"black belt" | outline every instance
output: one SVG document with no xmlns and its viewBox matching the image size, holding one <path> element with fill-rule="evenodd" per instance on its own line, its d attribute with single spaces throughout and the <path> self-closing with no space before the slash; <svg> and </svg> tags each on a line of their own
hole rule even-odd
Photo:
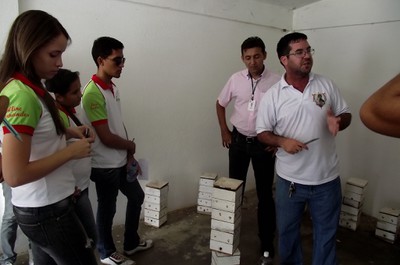
<svg viewBox="0 0 400 265">
<path fill-rule="evenodd" d="M 236 136 L 239 141 L 243 141 L 249 144 L 252 144 L 258 142 L 257 136 L 252 137 L 241 134 L 234 126 L 232 133 L 234 134 L 234 138 Z"/>
</svg>

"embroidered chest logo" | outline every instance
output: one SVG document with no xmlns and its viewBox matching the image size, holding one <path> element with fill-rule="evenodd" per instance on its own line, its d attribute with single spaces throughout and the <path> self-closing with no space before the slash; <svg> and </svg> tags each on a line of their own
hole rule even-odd
<svg viewBox="0 0 400 265">
<path fill-rule="evenodd" d="M 326 101 L 326 94 L 324 93 L 318 93 L 320 92 L 313 94 L 312 97 L 313 95 L 313 100 L 316 104 L 318 106 L 321 108 L 325 105 Z"/>
</svg>

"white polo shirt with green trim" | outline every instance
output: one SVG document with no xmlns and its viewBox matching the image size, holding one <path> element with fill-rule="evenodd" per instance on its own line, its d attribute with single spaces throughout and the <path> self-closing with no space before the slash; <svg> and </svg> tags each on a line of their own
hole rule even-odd
<svg viewBox="0 0 400 265">
<path fill-rule="evenodd" d="M 66 147 L 66 142 L 65 135 L 57 135 L 55 126 L 50 113 L 46 106 L 30 87 L 18 80 L 14 79 L 7 84 L 0 94 L 9 97 L 9 106 L 6 115 L 7 119 L 19 133 L 32 134 L 30 162 L 44 158 Z M 40 179 L 33 182 L 12 188 L 12 201 L 13 205 L 21 207 L 41 207 L 55 203 L 69 196 L 74 192 L 75 180 L 72 175 L 71 163 L 69 161 Z"/>
<path fill-rule="evenodd" d="M 121 137 L 127 140 L 127 136 L 123 122 L 120 101 L 119 92 L 116 87 L 109 87 L 96 76 L 94 75 L 87 85 L 85 86 L 82 98 L 81 105 L 85 113 L 85 118 L 84 122 L 91 125 L 94 129 L 95 126 L 107 123 L 111 132 L 112 133 Z M 92 146 L 92 168 L 118 168 L 127 164 L 127 150 L 111 148 L 104 145 L 97 136 Z"/>
</svg>

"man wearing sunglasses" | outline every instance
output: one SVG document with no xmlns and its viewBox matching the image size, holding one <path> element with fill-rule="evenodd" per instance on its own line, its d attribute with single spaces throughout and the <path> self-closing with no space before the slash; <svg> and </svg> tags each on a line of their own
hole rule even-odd
<svg viewBox="0 0 400 265">
<path fill-rule="evenodd" d="M 144 198 L 144 193 L 137 179 L 131 181 L 127 181 L 127 165 L 134 160 L 135 144 L 133 140 L 129 140 L 122 118 L 119 91 L 113 83 L 111 78 L 119 78 L 125 63 L 123 52 L 124 45 L 119 41 L 110 37 L 100 37 L 94 41 L 92 49 L 92 56 L 97 68 L 97 73 L 93 76 L 84 89 L 82 100 L 82 106 L 88 120 L 87 124 L 91 124 L 98 136 L 93 144 L 91 180 L 95 182 L 98 201 L 96 223 L 98 234 L 97 248 L 100 255 L 100 260 L 103 264 L 118 265 L 130 265 L 136 263 L 116 251 L 112 235 L 113 218 L 116 211 L 116 203 L 119 190 L 126 196 L 128 201 L 126 211 L 124 242 L 124 253 L 130 255 L 150 248 L 153 244 L 152 240 L 144 240 L 137 234 L 141 209 Z"/>
<path fill-rule="evenodd" d="M 313 222 L 313 265 L 338 265 L 336 254 L 336 233 L 339 221 L 341 206 L 341 188 L 337 156 L 335 148 L 335 137 L 339 131 L 348 127 L 351 121 L 351 116 L 348 106 L 336 86 L 331 80 L 311 72 L 313 61 L 312 55 L 314 51 L 309 44 L 305 34 L 295 32 L 286 35 L 280 39 L 277 45 L 278 58 L 286 71 L 279 82 L 266 92 L 260 104 L 256 125 L 259 140 L 266 144 L 278 147 L 276 158 L 276 210 L 279 245 L 280 264 L 303 264 L 300 231 L 301 223 L 305 207 L 308 206 Z"/>
</svg>

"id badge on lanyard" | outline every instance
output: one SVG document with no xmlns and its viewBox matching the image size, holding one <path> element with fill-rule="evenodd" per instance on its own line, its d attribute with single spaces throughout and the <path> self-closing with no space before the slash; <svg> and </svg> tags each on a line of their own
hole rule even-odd
<svg viewBox="0 0 400 265">
<path fill-rule="evenodd" d="M 256 102 L 253 98 L 251 98 L 248 103 L 248 111 L 254 112 L 253 111 L 255 110 Z"/>
<path fill-rule="evenodd" d="M 254 112 L 253 111 L 255 110 L 256 104 L 256 100 L 254 98 L 255 88 L 256 90 L 257 85 L 260 80 L 259 78 L 254 85 L 253 80 L 253 78 L 251 77 L 250 76 L 252 89 L 252 94 L 250 99 L 248 103 L 248 111 Z"/>
</svg>

